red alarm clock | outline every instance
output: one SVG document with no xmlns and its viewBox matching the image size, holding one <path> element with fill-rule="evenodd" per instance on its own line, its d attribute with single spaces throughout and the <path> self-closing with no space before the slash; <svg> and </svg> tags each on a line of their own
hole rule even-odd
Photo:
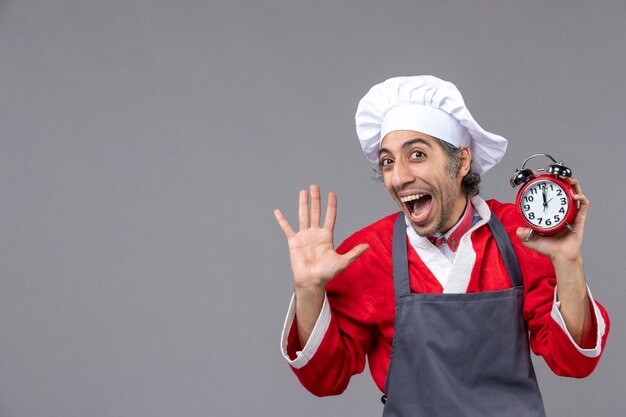
<svg viewBox="0 0 626 417">
<path fill-rule="evenodd" d="M 572 173 L 570 169 L 564 166 L 562 161 L 558 163 L 551 155 L 540 153 L 527 158 L 520 169 L 516 169 L 515 173 L 509 182 L 513 188 L 523 184 L 517 195 L 516 204 L 517 210 L 526 226 L 531 228 L 531 232 L 543 236 L 551 236 L 559 234 L 566 230 L 576 233 L 571 225 L 575 220 L 578 210 L 578 204 L 573 198 L 575 191 L 573 187 L 566 179 L 570 177 Z M 555 162 L 544 169 L 540 169 L 535 172 L 545 171 L 547 173 L 539 174 L 525 168 L 526 163 L 530 160 L 543 155 Z"/>
</svg>

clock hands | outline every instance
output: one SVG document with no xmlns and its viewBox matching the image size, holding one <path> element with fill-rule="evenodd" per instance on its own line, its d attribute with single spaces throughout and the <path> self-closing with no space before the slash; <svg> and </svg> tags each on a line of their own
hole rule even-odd
<svg viewBox="0 0 626 417">
<path fill-rule="evenodd" d="M 548 205 L 547 196 L 547 189 L 545 186 L 542 190 L 543 206 L 544 213 Z"/>
</svg>

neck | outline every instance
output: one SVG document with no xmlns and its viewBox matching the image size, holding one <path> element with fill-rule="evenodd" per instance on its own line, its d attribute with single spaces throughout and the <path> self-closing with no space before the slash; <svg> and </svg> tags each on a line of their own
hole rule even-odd
<svg viewBox="0 0 626 417">
<path fill-rule="evenodd" d="M 444 234 L 454 227 L 460 220 L 465 212 L 467 205 L 468 201 L 468 197 L 464 194 L 460 195 L 455 202 L 455 208 L 447 223 L 441 228 L 441 233 Z"/>
</svg>

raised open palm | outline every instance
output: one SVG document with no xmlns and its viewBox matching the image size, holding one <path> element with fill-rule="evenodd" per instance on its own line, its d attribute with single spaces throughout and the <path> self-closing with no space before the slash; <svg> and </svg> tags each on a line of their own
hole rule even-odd
<svg viewBox="0 0 626 417">
<path fill-rule="evenodd" d="M 311 185 L 310 189 L 311 205 L 309 212 L 309 193 L 305 190 L 300 191 L 299 200 L 299 232 L 295 232 L 281 211 L 276 209 L 274 214 L 288 241 L 290 260 L 296 288 L 323 287 L 329 281 L 346 268 L 368 248 L 367 244 L 358 245 L 342 256 L 335 251 L 333 239 L 333 232 L 336 218 L 337 202 L 335 193 L 329 192 L 324 224 L 320 226 L 321 211 L 320 192 L 318 185 Z"/>
</svg>

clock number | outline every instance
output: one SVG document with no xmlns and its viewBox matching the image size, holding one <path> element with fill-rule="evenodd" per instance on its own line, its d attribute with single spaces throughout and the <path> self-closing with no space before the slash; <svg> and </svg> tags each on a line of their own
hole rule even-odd
<svg viewBox="0 0 626 417">
<path fill-rule="evenodd" d="M 557 229 L 562 226 L 568 215 L 572 202 L 569 190 L 563 187 L 558 183 L 547 179 L 543 179 L 528 185 L 521 196 L 521 200 L 518 200 L 518 210 L 523 216 L 528 225 L 534 228 L 538 231 L 543 229 L 547 235 L 551 235 L 553 230 Z M 556 200 L 551 205 L 549 204 L 552 200 Z M 543 206 L 539 203 L 543 201 Z"/>
</svg>

